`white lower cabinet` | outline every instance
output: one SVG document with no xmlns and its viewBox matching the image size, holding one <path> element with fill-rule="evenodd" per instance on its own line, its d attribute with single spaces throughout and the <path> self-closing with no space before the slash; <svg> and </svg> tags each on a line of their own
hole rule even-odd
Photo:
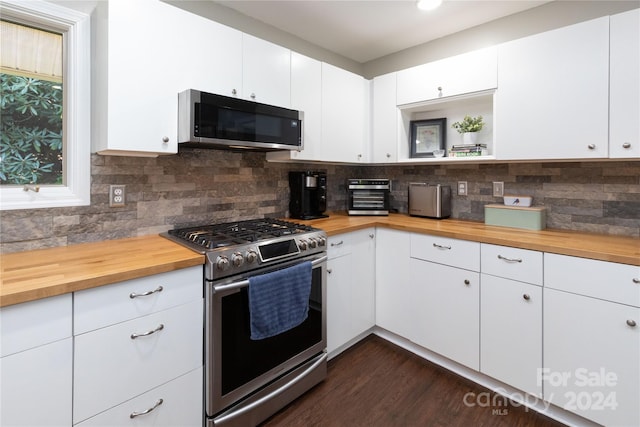
<svg viewBox="0 0 640 427">
<path fill-rule="evenodd" d="M 542 388 L 538 381 L 538 371 L 542 366 L 542 306 L 543 256 L 542 252 L 482 243 L 481 248 L 480 344 L 480 371 L 488 375 L 527 393 L 542 397 Z"/>
<path fill-rule="evenodd" d="M 0 361 L 0 426 L 71 426 L 72 390 L 72 339 L 68 338 L 63 340 L 4 357 Z"/>
<path fill-rule="evenodd" d="M 527 393 L 541 397 L 542 388 L 538 381 L 537 372 L 542 366 L 542 287 L 513 280 L 482 274 L 481 279 L 480 310 L 481 316 L 480 327 L 480 372 L 497 379 Z"/>
<path fill-rule="evenodd" d="M 479 369 L 480 272 L 480 244 L 456 239 L 416 234 L 411 234 L 411 250 L 410 270 L 412 277 L 412 291 L 408 296 L 414 316 L 415 329 L 409 339 L 424 347 L 475 370 Z"/>
<path fill-rule="evenodd" d="M 68 294 L 0 308 L 0 336 L 1 340 L 0 353 L 0 426 L 70 426 L 72 421 L 72 297 Z"/>
<path fill-rule="evenodd" d="M 203 365 L 203 322 L 202 267 L 198 266 L 132 280 L 75 293 L 74 309 L 73 424 L 88 422 L 87 425 L 124 425 L 123 421 L 111 422 L 126 413 L 143 412 L 155 406 L 159 398 L 164 402 L 144 416 L 134 417 L 136 425 L 202 425 L 202 388 L 201 369 Z M 198 381 L 187 379 L 186 374 L 200 372 Z M 195 402 L 185 403 L 180 400 L 188 397 Z"/>
<path fill-rule="evenodd" d="M 375 229 L 368 229 L 332 236 L 328 239 L 327 286 L 327 351 L 332 358 L 345 345 L 374 326 L 375 322 L 375 307 L 374 290 L 375 272 L 374 264 L 375 258 Z"/>
<path fill-rule="evenodd" d="M 544 371 L 542 376 L 545 399 L 567 410 L 607 426 L 640 426 L 640 299 L 640 267 L 545 253 L 544 322 Z"/>
<path fill-rule="evenodd" d="M 197 300 L 190 303 L 84 334 L 75 337 L 74 360 L 74 422 L 81 421 L 145 392 L 188 371 L 196 369 L 202 365 L 202 301 Z"/>
<path fill-rule="evenodd" d="M 479 369 L 479 307 L 480 273 L 412 258 L 409 263 L 414 283 L 413 292 L 406 295 L 411 306 L 406 308 L 413 312 L 415 327 L 409 339 L 426 348 L 473 369 Z"/>
<path fill-rule="evenodd" d="M 202 381 L 203 375 L 202 368 L 199 368 L 104 412 L 77 425 L 82 427 L 143 426 L 166 427 L 180 426 L 201 427 L 203 422 Z"/>
<path fill-rule="evenodd" d="M 400 336 L 408 338 L 411 334 L 413 322 L 413 313 L 409 308 L 408 304 L 413 297 L 411 288 L 413 284 L 411 279 L 413 275 L 410 269 L 410 233 L 402 231 L 384 228 L 376 228 L 376 278 L 375 287 L 376 325 Z"/>
</svg>

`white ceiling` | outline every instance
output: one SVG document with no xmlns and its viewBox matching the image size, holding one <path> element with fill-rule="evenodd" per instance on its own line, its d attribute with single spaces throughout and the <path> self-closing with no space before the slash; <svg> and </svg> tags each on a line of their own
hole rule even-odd
<svg viewBox="0 0 640 427">
<path fill-rule="evenodd" d="M 417 9 L 415 0 L 294 0 L 283 1 L 263 0 L 215 0 L 215 2 L 298 37 L 306 41 L 360 63 L 366 62 L 509 15 L 517 13 L 549 2 L 549 0 L 536 1 L 522 0 L 447 0 L 435 11 L 421 11 Z"/>
</svg>

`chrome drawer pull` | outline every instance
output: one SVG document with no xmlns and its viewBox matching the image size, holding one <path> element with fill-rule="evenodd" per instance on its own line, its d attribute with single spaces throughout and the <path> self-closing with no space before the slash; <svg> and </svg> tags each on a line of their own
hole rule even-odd
<svg viewBox="0 0 640 427">
<path fill-rule="evenodd" d="M 134 292 L 129 295 L 130 298 L 133 299 L 138 297 L 142 297 L 151 295 L 155 293 L 161 292 L 163 291 L 163 287 L 162 286 L 158 286 L 155 290 L 142 293 L 136 293 Z"/>
<path fill-rule="evenodd" d="M 144 333 L 138 333 L 140 334 L 134 333 L 131 334 L 131 339 L 136 339 L 140 337 L 148 336 L 160 331 L 163 330 L 164 326 L 165 325 L 161 324 L 155 329 Z"/>
<path fill-rule="evenodd" d="M 512 258 L 503 257 L 502 255 L 498 255 L 497 258 L 505 261 L 508 262 L 514 262 L 521 263 L 522 261 L 522 259 Z"/>
<path fill-rule="evenodd" d="M 433 242 L 433 247 L 440 248 L 438 249 L 450 250 L 451 248 L 451 246 L 447 246 L 441 245 L 434 243 Z"/>
<path fill-rule="evenodd" d="M 631 327 L 635 327 L 636 325 L 636 321 L 635 321 L 631 319 L 630 319 L 626 321 L 627 325 Z"/>
<path fill-rule="evenodd" d="M 341 241 L 336 243 L 331 243 L 331 245 L 332 247 L 337 246 L 339 246 L 343 244 L 344 243 L 341 239 Z"/>
<path fill-rule="evenodd" d="M 160 405 L 163 403 L 163 399 L 161 397 L 155 404 L 154 406 L 146 410 L 139 412 L 133 412 L 130 414 L 130 418 L 132 419 L 142 415 L 145 415 L 149 413 L 155 409 Z"/>
</svg>

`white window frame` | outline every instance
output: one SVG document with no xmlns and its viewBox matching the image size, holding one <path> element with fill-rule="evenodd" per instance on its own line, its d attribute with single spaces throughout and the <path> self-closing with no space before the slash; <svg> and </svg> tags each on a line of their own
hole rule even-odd
<svg viewBox="0 0 640 427">
<path fill-rule="evenodd" d="M 63 173 L 66 177 L 64 185 L 40 185 L 37 192 L 32 190 L 26 191 L 23 186 L 0 187 L 0 210 L 85 206 L 90 204 L 91 170 L 91 69 L 90 65 L 91 49 L 90 15 L 51 3 L 35 0 L 0 0 L 0 13 L 3 17 L 17 19 L 22 22 L 53 28 L 65 33 L 66 41 L 64 49 L 66 55 L 63 62 L 64 117 L 63 132 L 65 132 Z M 29 188 L 36 189 L 32 184 Z"/>
</svg>

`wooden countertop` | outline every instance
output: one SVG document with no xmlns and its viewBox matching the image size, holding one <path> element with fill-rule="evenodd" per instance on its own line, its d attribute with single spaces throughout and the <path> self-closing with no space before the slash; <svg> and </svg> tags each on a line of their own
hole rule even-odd
<svg viewBox="0 0 640 427">
<path fill-rule="evenodd" d="M 0 307 L 16 304 L 192 266 L 204 264 L 204 256 L 160 236 L 152 235 L 140 237 L 0 255 Z M 303 221 L 294 221 L 323 229 L 330 235 L 334 235 L 375 226 L 494 244 L 640 266 L 640 238 L 602 235 L 560 230 L 549 230 L 536 231 L 483 225 L 484 223 L 452 219 L 436 220 L 397 214 L 386 216 L 351 216 L 336 212 L 326 219 Z"/>
<path fill-rule="evenodd" d="M 538 231 L 486 225 L 480 222 L 452 219 L 441 220 L 413 217 L 403 214 L 391 214 L 387 216 L 351 216 L 336 213 L 325 219 L 298 221 L 324 230 L 330 235 L 376 226 L 384 226 L 389 228 L 480 242 L 587 258 L 640 266 L 640 238 L 597 234 L 563 230 L 547 229 Z"/>
<path fill-rule="evenodd" d="M 158 235 L 146 236 L 94 243 L 87 243 L 55 248 L 44 249 L 0 255 L 0 307 L 39 299 L 174 270 L 204 264 L 204 256 Z"/>
</svg>

